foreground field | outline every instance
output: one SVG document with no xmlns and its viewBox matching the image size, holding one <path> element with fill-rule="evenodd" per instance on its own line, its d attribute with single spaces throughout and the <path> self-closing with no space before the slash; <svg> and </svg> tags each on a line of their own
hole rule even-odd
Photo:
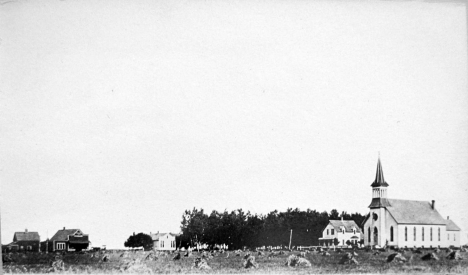
<svg viewBox="0 0 468 275">
<path fill-rule="evenodd" d="M 421 254 L 417 254 L 407 250 L 403 255 L 408 261 L 403 263 L 387 263 L 386 258 L 394 251 L 383 252 L 378 255 L 368 252 L 357 250 L 355 258 L 359 263 L 347 264 L 338 264 L 345 252 L 329 251 L 330 256 L 324 256 L 317 252 L 308 253 L 304 256 L 311 263 L 311 267 L 289 267 L 285 265 L 289 254 L 298 255 L 300 252 L 290 252 L 272 257 L 267 257 L 270 253 L 263 255 L 251 252 L 254 257 L 259 268 L 247 269 L 243 267 L 245 252 L 238 256 L 234 252 L 224 253 L 217 253 L 214 257 L 205 259 L 211 269 L 205 270 L 193 268 L 194 260 L 201 255 L 195 252 L 189 257 L 183 257 L 179 260 L 173 260 L 174 254 L 161 254 L 154 258 L 147 257 L 151 252 L 130 252 L 124 253 L 117 251 L 109 251 L 105 253 L 83 254 L 68 254 L 57 256 L 53 254 L 17 254 L 9 256 L 12 262 L 4 262 L 4 273 L 42 273 L 53 272 L 74 274 L 79 273 L 212 273 L 292 273 L 297 274 L 326 273 L 455 273 L 468 274 L 468 252 L 461 252 L 462 260 L 452 260 L 446 259 L 447 252 L 441 251 L 436 253 L 439 260 L 422 261 L 420 257 L 431 251 L 426 251 Z M 50 268 L 53 262 L 63 264 L 59 269 Z"/>
</svg>

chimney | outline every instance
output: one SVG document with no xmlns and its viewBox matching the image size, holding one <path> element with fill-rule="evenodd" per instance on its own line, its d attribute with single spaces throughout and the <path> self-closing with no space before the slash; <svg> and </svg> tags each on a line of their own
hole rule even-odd
<svg viewBox="0 0 468 275">
<path fill-rule="evenodd" d="M 63 230 L 65 230 L 65 226 L 64 225 Z"/>
<path fill-rule="evenodd" d="M 447 220 L 449 220 L 449 216 L 447 216 Z"/>
<path fill-rule="evenodd" d="M 435 207 L 435 200 L 432 200 L 432 208 L 434 211 Z"/>
<path fill-rule="evenodd" d="M 28 233 L 28 229 L 25 229 L 25 233 Z"/>
</svg>

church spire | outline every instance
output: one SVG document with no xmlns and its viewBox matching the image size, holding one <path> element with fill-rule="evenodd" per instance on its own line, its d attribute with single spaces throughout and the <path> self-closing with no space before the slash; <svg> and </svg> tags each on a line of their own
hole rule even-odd
<svg viewBox="0 0 468 275">
<path fill-rule="evenodd" d="M 385 182 L 382 167 L 379 155 L 377 166 L 376 177 L 374 181 L 371 186 L 372 187 L 385 187 L 390 186 Z"/>
<path fill-rule="evenodd" d="M 379 156 L 377 166 L 376 176 L 374 181 L 371 185 L 372 189 L 372 200 L 370 206 L 369 204 L 369 208 L 378 208 L 390 206 L 390 203 L 387 198 L 387 188 L 389 185 L 385 182 L 383 174 L 383 171 L 380 159 L 380 153 Z"/>
</svg>

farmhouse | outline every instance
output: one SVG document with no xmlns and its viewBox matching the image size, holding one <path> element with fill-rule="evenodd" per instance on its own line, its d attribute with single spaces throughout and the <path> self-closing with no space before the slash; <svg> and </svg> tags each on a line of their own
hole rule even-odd
<svg viewBox="0 0 468 275">
<path fill-rule="evenodd" d="M 15 243 L 18 247 L 17 246 L 18 251 L 32 251 L 39 252 L 40 246 L 40 237 L 38 233 L 39 232 L 29 232 L 26 228 L 24 232 L 15 232 L 14 235 L 13 239 L 13 243 L 9 244 L 12 248 L 13 247 Z"/>
<path fill-rule="evenodd" d="M 56 234 L 49 240 L 47 240 L 41 244 L 41 250 L 50 252 L 55 251 L 79 251 L 87 249 L 90 243 L 88 234 L 84 234 L 80 229 L 66 229 L 65 226 L 62 230 L 58 230 Z"/>
<path fill-rule="evenodd" d="M 460 246 L 460 228 L 451 220 L 442 218 L 435 206 L 435 202 L 406 200 L 390 199 L 387 198 L 387 191 L 388 183 L 385 182 L 381 163 L 379 157 L 377 165 L 376 177 L 374 181 L 371 185 L 372 189 L 372 200 L 369 206 L 370 210 L 363 223 L 364 235 L 364 244 L 367 246 L 377 245 L 381 247 L 385 246 L 412 247 L 439 247 Z"/>
<path fill-rule="evenodd" d="M 159 232 L 155 234 L 150 234 L 152 238 L 153 242 L 153 249 L 156 250 L 169 250 L 171 251 L 176 250 L 176 234 L 168 233 L 159 233 Z"/>
<path fill-rule="evenodd" d="M 319 240 L 319 244 L 323 246 L 330 246 L 334 245 L 341 246 L 358 245 L 362 237 L 362 232 L 358 225 L 352 220 L 343 220 L 343 218 L 340 220 L 330 220 L 328 224 L 324 229 L 322 233 L 322 237 Z M 335 243 L 335 238 L 336 240 L 337 243 Z"/>
</svg>

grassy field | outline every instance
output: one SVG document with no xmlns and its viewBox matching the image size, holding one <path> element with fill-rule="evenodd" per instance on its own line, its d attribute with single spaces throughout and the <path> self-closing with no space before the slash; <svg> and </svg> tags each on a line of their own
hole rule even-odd
<svg viewBox="0 0 468 275">
<path fill-rule="evenodd" d="M 203 270 L 192 268 L 195 258 L 201 256 L 196 252 L 189 258 L 183 257 L 179 260 L 173 260 L 173 255 L 158 255 L 157 259 L 145 259 L 150 252 L 127 252 L 125 257 L 121 257 L 122 251 L 109 251 L 104 254 L 100 253 L 88 254 L 67 254 L 57 257 L 58 262 L 63 261 L 64 269 L 56 270 L 51 270 L 51 262 L 57 262 L 55 254 L 14 254 L 9 257 L 14 261 L 4 263 L 4 272 L 17 274 L 28 273 L 45 273 L 49 272 L 68 273 L 141 273 L 261 273 L 288 273 L 301 274 L 342 273 L 453 273 L 468 274 L 468 252 L 460 252 L 463 259 L 459 260 L 449 260 L 444 257 L 448 254 L 444 251 L 436 253 L 440 260 L 422 261 L 421 258 L 428 250 L 423 254 L 416 254 L 410 251 L 406 251 L 403 255 L 408 261 L 404 263 L 387 263 L 386 258 L 394 251 L 383 252 L 377 256 L 370 252 L 366 252 L 358 249 L 356 258 L 359 264 L 338 264 L 344 253 L 329 251 L 330 256 L 324 256 L 316 252 L 306 254 L 305 258 L 311 262 L 311 267 L 291 267 L 285 266 L 288 256 L 293 254 L 298 256 L 299 252 L 287 252 L 283 255 L 279 255 L 271 258 L 267 257 L 270 253 L 260 256 L 252 252 L 259 267 L 255 269 L 244 269 L 243 264 L 243 252 L 240 257 L 231 251 L 228 258 L 226 253 L 217 255 L 206 260 L 211 269 Z M 107 254 L 107 261 L 102 260 Z"/>
</svg>

